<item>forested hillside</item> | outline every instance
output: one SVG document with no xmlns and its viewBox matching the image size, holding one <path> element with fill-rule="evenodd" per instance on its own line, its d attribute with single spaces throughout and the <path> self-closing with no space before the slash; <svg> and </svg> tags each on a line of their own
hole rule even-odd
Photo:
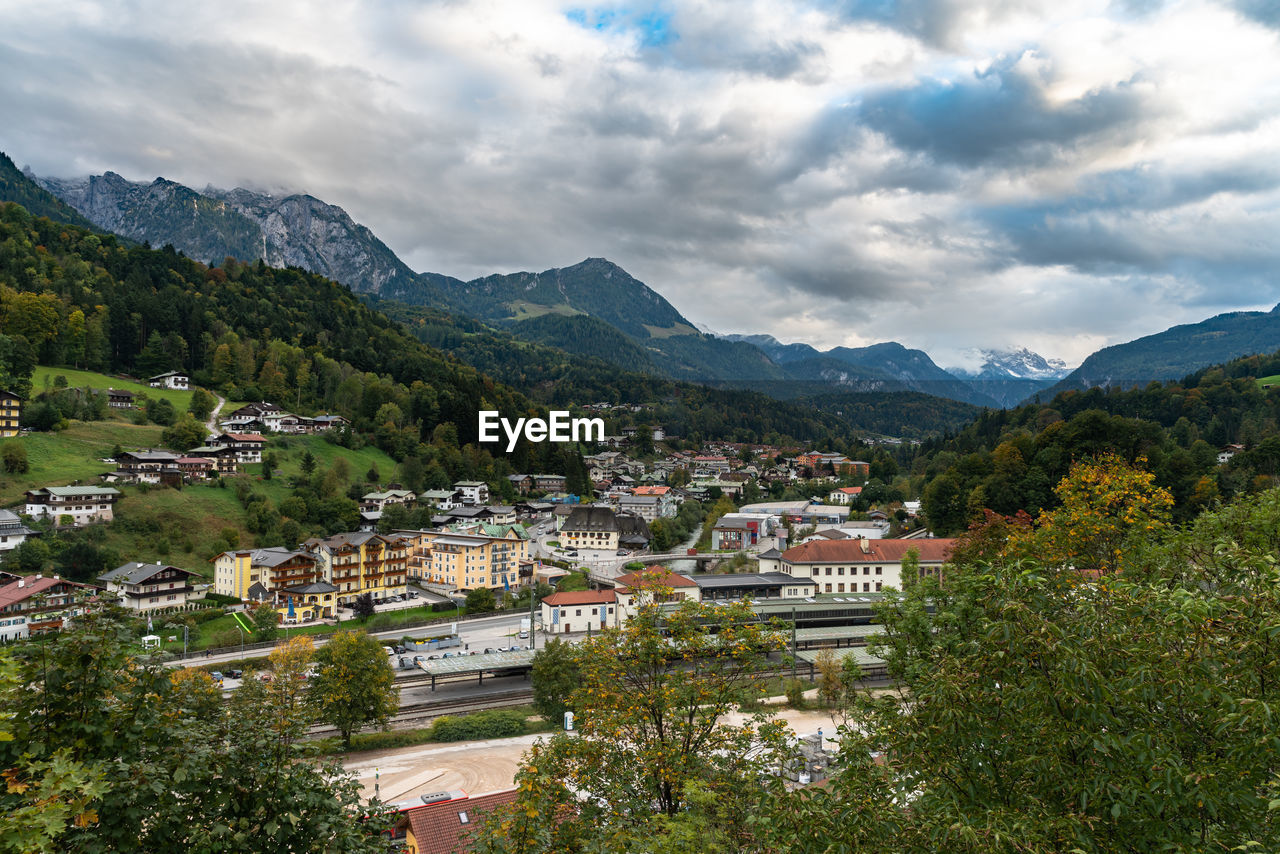
<svg viewBox="0 0 1280 854">
<path fill-rule="evenodd" d="M 1256 379 L 1280 373 L 1279 353 L 1268 356 L 1251 356 L 1197 372 L 1177 382 L 1152 383 L 1142 388 L 1062 392 L 1049 403 L 985 412 L 956 435 L 923 443 L 913 465 L 913 473 L 924 476 L 924 507 L 931 523 L 938 533 L 953 533 L 961 530 L 985 508 L 1007 515 L 1023 510 L 1033 514 L 1056 501 L 1051 490 L 1076 460 L 1111 450 L 1131 461 L 1140 459 L 1175 499 L 1175 517 L 1186 520 L 1215 502 L 1275 485 L 1280 471 L 1280 388 L 1264 388 Z M 1240 444 L 1246 449 L 1219 465 L 1218 453 L 1226 444 Z"/>
</svg>

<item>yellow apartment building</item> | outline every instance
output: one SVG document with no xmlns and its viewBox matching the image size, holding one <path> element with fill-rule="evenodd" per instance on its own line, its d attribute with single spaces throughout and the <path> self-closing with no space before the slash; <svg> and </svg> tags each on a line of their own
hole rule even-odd
<svg viewBox="0 0 1280 854">
<path fill-rule="evenodd" d="M 445 530 L 416 532 L 409 562 L 409 577 L 426 582 L 451 586 L 461 592 L 484 587 L 497 590 L 516 587 L 520 584 L 519 563 L 528 559 L 528 540 L 520 526 L 484 525 L 466 533 Z"/>
<path fill-rule="evenodd" d="M 315 554 L 274 547 L 270 548 L 226 551 L 214 558 L 215 570 L 214 593 L 244 600 L 263 597 L 254 593 L 275 593 L 291 587 L 313 583 L 321 579 Z M 261 591 L 254 588 L 260 584 Z"/>
<path fill-rule="evenodd" d="M 342 533 L 326 538 L 308 540 L 303 546 L 315 556 L 321 577 L 337 588 L 337 605 L 349 606 L 357 596 L 369 593 L 375 602 L 406 594 L 407 564 L 412 538 L 397 534 L 361 533 Z"/>
</svg>

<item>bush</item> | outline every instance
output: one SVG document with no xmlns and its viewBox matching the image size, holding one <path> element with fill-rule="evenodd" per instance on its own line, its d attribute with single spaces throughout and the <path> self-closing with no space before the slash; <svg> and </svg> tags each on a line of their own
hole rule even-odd
<svg viewBox="0 0 1280 854">
<path fill-rule="evenodd" d="M 436 719 L 431 728 L 433 740 L 446 742 L 511 737 L 524 734 L 526 729 L 525 722 L 527 716 L 525 712 L 514 710 L 488 710 L 460 717 L 446 716 Z"/>
<path fill-rule="evenodd" d="M 805 686 L 803 682 L 799 680 L 791 680 L 786 683 L 784 691 L 789 705 L 792 709 L 799 710 L 804 710 L 806 706 L 804 695 Z"/>
</svg>

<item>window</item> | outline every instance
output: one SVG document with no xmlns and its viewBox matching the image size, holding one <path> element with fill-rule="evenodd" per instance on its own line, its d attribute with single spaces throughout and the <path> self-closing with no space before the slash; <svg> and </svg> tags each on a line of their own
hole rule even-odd
<svg viewBox="0 0 1280 854">
<path fill-rule="evenodd" d="M 575 616 L 581 616 L 582 614 L 582 610 L 580 609 L 576 609 Z"/>
<path fill-rule="evenodd" d="M 837 592 L 844 593 L 845 591 L 845 584 L 841 581 L 837 586 Z"/>
<path fill-rule="evenodd" d="M 877 592 L 881 591 L 882 587 L 882 583 L 880 581 L 876 581 L 878 582 L 875 582 L 875 589 Z"/>
<path fill-rule="evenodd" d="M 869 575 L 870 573 L 870 567 L 864 567 L 863 570 L 863 575 Z"/>
<path fill-rule="evenodd" d="M 825 592 L 830 593 L 832 592 L 832 584 L 829 582 L 825 584 Z"/>
<path fill-rule="evenodd" d="M 870 592 L 871 585 L 870 582 L 864 582 L 863 585 L 863 591 L 866 592 Z"/>
<path fill-rule="evenodd" d="M 837 570 L 837 574 L 842 577 L 845 573 L 845 569 L 844 567 L 840 567 Z"/>
<path fill-rule="evenodd" d="M 465 825 L 469 823 L 469 817 L 467 811 L 459 811 L 458 814 L 460 823 Z"/>
<path fill-rule="evenodd" d="M 875 568 L 875 573 L 877 576 L 882 575 L 882 567 L 878 566 L 876 567 Z"/>
</svg>

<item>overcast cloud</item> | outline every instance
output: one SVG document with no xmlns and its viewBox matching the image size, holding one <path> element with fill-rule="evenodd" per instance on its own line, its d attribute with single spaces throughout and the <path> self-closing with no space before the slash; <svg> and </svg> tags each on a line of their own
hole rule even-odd
<svg viewBox="0 0 1280 854">
<path fill-rule="evenodd" d="M 111 170 L 137 181 L 161 176 L 187 184 L 307 192 L 343 207 L 415 268 L 461 277 L 569 265 L 589 256 L 606 256 L 661 293 L 692 320 L 724 332 L 763 332 L 824 347 L 896 340 L 955 365 L 969 348 L 1023 346 L 1075 363 L 1097 348 L 1228 310 L 1270 307 L 1280 301 L 1280 27 L 1272 4 L 1242 0 L 1156 3 L 1071 0 L 908 0 L 566 3 L 543 0 L 350 3 L 327 0 L 201 4 L 0 0 L 0 149 L 41 175 L 68 177 Z"/>
</svg>

